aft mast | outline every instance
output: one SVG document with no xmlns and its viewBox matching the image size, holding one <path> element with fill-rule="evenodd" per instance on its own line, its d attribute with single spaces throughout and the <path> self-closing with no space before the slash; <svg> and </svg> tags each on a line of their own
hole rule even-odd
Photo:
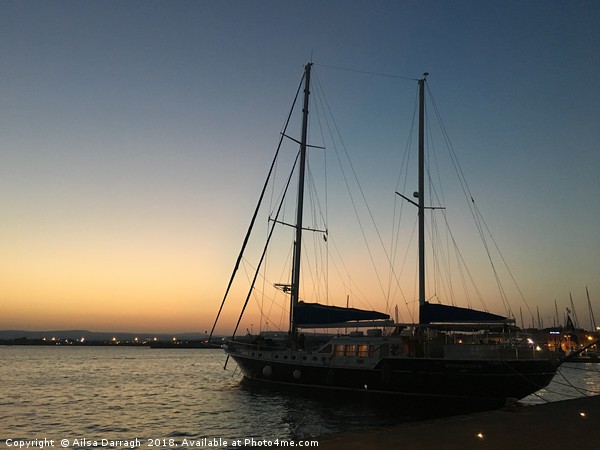
<svg viewBox="0 0 600 450">
<path fill-rule="evenodd" d="M 425 210 L 424 179 L 424 156 L 425 152 L 424 145 L 424 133 L 425 83 L 428 73 L 424 73 L 423 78 L 419 80 L 419 114 L 418 157 L 419 161 L 418 170 L 418 192 L 414 194 L 418 197 L 418 211 L 419 239 L 418 243 L 419 251 L 419 305 L 422 306 L 426 303 L 425 284 L 425 219 L 424 214 Z"/>
<path fill-rule="evenodd" d="M 309 99 L 310 91 L 310 78 L 312 63 L 308 63 L 305 67 L 305 80 L 303 109 L 302 132 L 300 146 L 300 157 L 296 222 L 296 230 L 294 246 L 294 257 L 292 271 L 290 318 L 290 333 L 293 343 L 297 334 L 297 328 L 294 321 L 294 310 L 298 304 L 299 300 L 299 291 L 301 260 L 304 195 L 307 140 Z"/>
</svg>

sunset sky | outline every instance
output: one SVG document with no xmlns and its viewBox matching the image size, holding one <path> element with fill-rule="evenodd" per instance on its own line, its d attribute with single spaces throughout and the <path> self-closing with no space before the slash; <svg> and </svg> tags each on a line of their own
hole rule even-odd
<svg viewBox="0 0 600 450">
<path fill-rule="evenodd" d="M 388 162 L 392 142 L 401 154 L 407 137 L 393 119 L 412 107 L 416 82 L 336 70 L 327 66 L 413 78 L 430 71 L 429 84 L 478 202 L 531 309 L 538 307 L 546 322 L 554 315 L 554 299 L 563 312 L 572 291 L 582 325 L 588 326 L 585 287 L 589 287 L 597 318 L 600 314 L 600 7 L 597 1 L 312 1 L 56 1 L 2 0 L 0 12 L 0 329 L 87 329 L 96 331 L 175 332 L 210 330 L 304 67 L 313 58 L 316 72 L 340 114 L 338 125 L 369 197 L 386 200 L 393 185 L 378 184 L 381 175 L 400 161 L 400 156 Z M 226 313 L 218 332 L 229 333 L 237 310 Z M 363 293 L 376 293 L 365 276 Z M 390 109 L 398 102 L 409 102 L 395 113 Z"/>
</svg>

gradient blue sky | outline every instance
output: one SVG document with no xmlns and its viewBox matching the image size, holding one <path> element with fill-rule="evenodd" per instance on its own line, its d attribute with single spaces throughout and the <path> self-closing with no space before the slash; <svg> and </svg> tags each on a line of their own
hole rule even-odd
<svg viewBox="0 0 600 450">
<path fill-rule="evenodd" d="M 3 1 L 0 11 L 0 328 L 44 329 L 69 328 L 138 331 L 195 331 L 210 328 L 304 63 L 312 57 L 315 63 L 413 77 L 430 71 L 430 85 L 478 199 L 529 304 L 550 318 L 556 298 L 562 311 L 572 291 L 584 317 L 586 284 L 599 311 L 600 287 L 600 2 L 586 1 Z M 353 103 L 342 103 L 342 127 L 357 131 L 345 141 L 382 142 L 378 127 L 390 124 L 384 108 L 402 83 L 387 79 L 369 79 Z M 334 97 L 358 84 L 357 76 L 316 67 L 325 84 L 333 86 Z M 377 177 L 372 153 L 361 160 L 360 152 L 355 161 L 366 179 Z"/>
</svg>

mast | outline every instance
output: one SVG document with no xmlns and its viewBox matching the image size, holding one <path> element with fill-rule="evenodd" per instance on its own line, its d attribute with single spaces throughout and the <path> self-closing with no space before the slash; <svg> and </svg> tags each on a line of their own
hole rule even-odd
<svg viewBox="0 0 600 450">
<path fill-rule="evenodd" d="M 522 309 L 520 306 L 520 314 L 521 324 L 521 328 L 524 329 L 526 328 L 524 323 L 522 311 Z"/>
<path fill-rule="evenodd" d="M 419 305 L 424 305 L 426 301 L 425 290 L 425 220 L 424 213 L 425 209 L 424 180 L 424 161 L 425 157 L 424 132 L 425 125 L 424 122 L 425 98 L 425 83 L 428 73 L 424 73 L 423 78 L 419 80 L 419 114 L 418 157 L 419 161 L 418 168 L 418 192 L 414 194 L 418 199 L 419 238 L 418 242 L 419 254 Z"/>
<path fill-rule="evenodd" d="M 298 194 L 297 203 L 296 222 L 295 226 L 296 230 L 294 246 L 294 257 L 292 269 L 291 297 L 290 318 L 290 335 L 294 341 L 297 331 L 294 321 L 294 309 L 297 305 L 299 300 L 300 269 L 301 263 L 302 234 L 303 220 L 304 191 L 305 177 L 307 139 L 310 86 L 310 78 L 312 63 L 308 63 L 305 67 L 305 77 L 304 98 L 302 124 L 302 132 L 300 146 Z"/>
<path fill-rule="evenodd" d="M 574 305 L 573 298 L 571 292 L 569 293 L 570 297 L 570 301 L 574 317 L 574 322 L 575 328 L 579 328 L 578 318 L 576 312 Z"/>
<path fill-rule="evenodd" d="M 586 291 L 588 303 L 590 318 L 591 331 L 593 332 L 597 331 L 596 326 L 596 324 L 592 307 L 589 294 L 588 288 L 586 285 Z"/>
</svg>

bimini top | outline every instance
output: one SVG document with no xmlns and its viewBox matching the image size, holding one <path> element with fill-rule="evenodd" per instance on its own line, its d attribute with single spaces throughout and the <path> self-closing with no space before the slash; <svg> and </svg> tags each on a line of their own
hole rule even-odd
<svg viewBox="0 0 600 450">
<path fill-rule="evenodd" d="M 466 308 L 436 304 L 425 302 L 420 308 L 420 318 L 419 322 L 422 324 L 439 323 L 450 323 L 473 322 L 483 323 L 484 322 L 502 322 L 508 319 L 502 316 L 482 311 Z"/>
<path fill-rule="evenodd" d="M 324 305 L 316 303 L 307 303 L 300 301 L 294 309 L 294 323 L 297 325 L 303 325 L 312 324 L 316 325 L 339 324 L 353 321 L 376 320 L 386 320 L 391 319 L 389 315 L 381 312 L 333 306 Z"/>
</svg>

